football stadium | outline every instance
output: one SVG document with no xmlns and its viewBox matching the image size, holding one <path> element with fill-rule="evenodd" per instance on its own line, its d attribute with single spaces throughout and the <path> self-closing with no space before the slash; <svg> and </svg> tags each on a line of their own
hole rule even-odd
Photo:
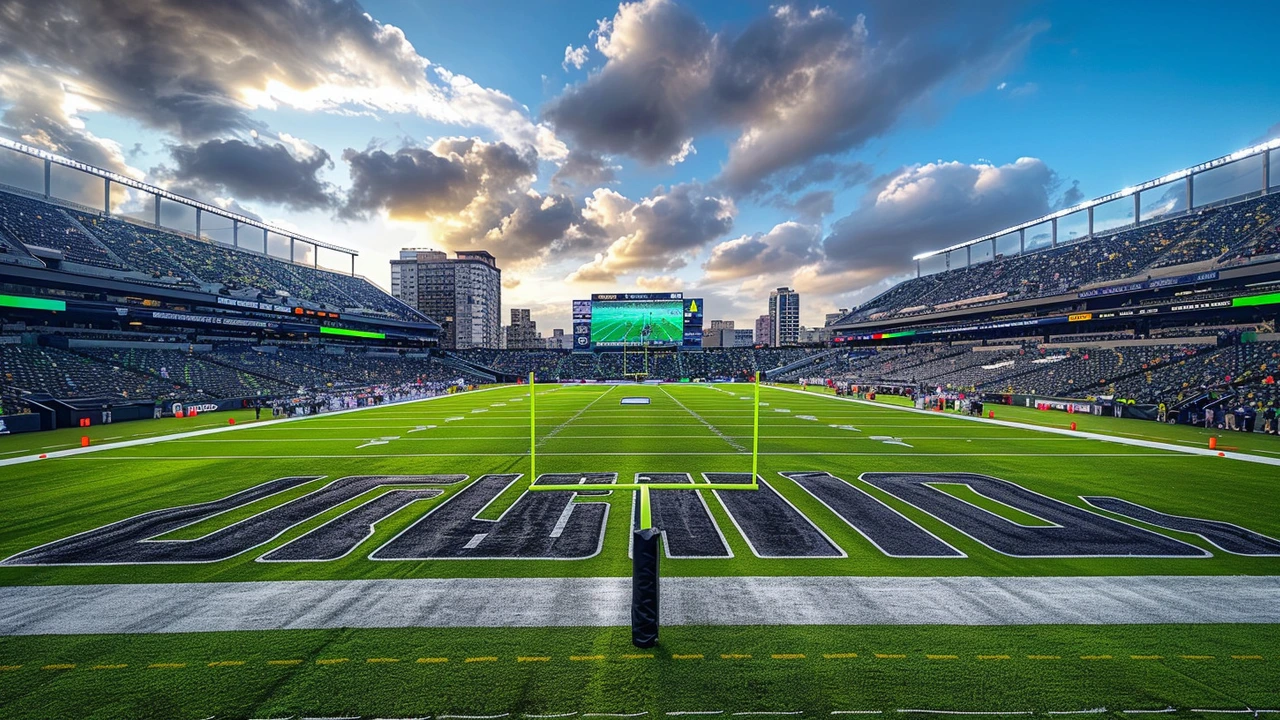
<svg viewBox="0 0 1280 720">
<path fill-rule="evenodd" d="M 584 94 L 622 73 L 642 115 L 640 78 L 702 67 L 706 93 L 778 93 L 771 112 L 787 116 L 794 133 L 801 81 L 876 40 L 878 13 L 818 29 L 846 9 L 775 7 L 736 36 L 667 0 L 616 5 L 560 67 L 583 72 L 536 117 L 509 97 L 431 63 L 354 1 L 204 11 L 158 3 L 152 20 L 174 33 L 202 28 L 160 72 L 183 81 L 146 102 L 148 117 L 192 112 L 203 124 L 170 128 L 124 116 L 126 92 L 54 50 L 62 17 L 151 58 L 164 44 L 121 8 L 19 2 L 0 31 L 0 717 L 542 720 L 562 718 L 1144 716 L 1203 718 L 1280 714 L 1280 137 L 1228 143 L 1179 170 L 1162 156 L 1150 178 L 1092 197 L 1048 182 L 1060 198 L 1001 213 L 975 199 L 974 223 L 947 197 L 945 222 L 924 232 L 915 218 L 895 218 L 899 239 L 854 254 L 852 267 L 835 251 L 871 200 L 840 221 L 817 221 L 820 244 L 792 252 L 808 183 L 877 183 L 867 172 L 809 166 L 726 198 L 741 151 L 770 140 L 767 123 L 743 128 L 718 184 L 661 187 L 632 202 L 623 159 L 698 162 L 688 142 L 671 155 L 605 144 L 572 130 L 595 109 Z M 492 141 L 404 130 L 404 148 L 329 151 L 266 125 L 324 112 L 325 123 L 418 121 L 413 92 L 456 104 L 431 123 L 489 102 L 504 107 Z M 256 28 L 315 24 L 327 31 L 269 57 L 282 75 L 236 93 L 210 94 L 224 71 L 246 81 L 252 62 L 182 68 L 258 38 Z M 8 79 L 66 64 L 61 138 Z M 143 122 L 135 150 L 113 139 L 105 156 L 83 120 Z M 799 292 L 855 300 L 812 329 L 799 328 Z M 796 213 L 774 231 L 728 237 L 764 206 Z M 761 77 L 767 64 L 823 52 L 828 37 L 841 48 L 821 62 Z M 247 183 L 228 170 L 264 146 L 270 163 Z M 435 79 L 386 98 L 405 62 Z M 126 173 L 148 157 L 145 144 L 163 136 L 169 165 Z M 942 182 L 883 178 L 880 200 Z M 752 331 L 710 318 L 769 307 Z M 530 309 L 569 331 L 542 338 L 529 322 Z M 977 188 L 996 196 L 1001 167 L 983 165 Z M 254 110 L 195 146 L 223 113 Z M 522 148 L 505 130 L 513 117 L 537 140 Z M 624 65 L 658 53 L 661 73 Z M 794 291 L 778 267 L 799 254 Z M 305 73 L 290 64 L 334 43 Z M 351 187 L 317 179 L 341 165 Z M 741 100 L 716 128 L 756 106 Z M 593 190 L 557 195 L 580 176 Z"/>
</svg>

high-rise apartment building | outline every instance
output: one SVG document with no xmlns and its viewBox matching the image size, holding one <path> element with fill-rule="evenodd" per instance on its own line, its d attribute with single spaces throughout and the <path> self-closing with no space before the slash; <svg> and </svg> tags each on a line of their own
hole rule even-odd
<svg viewBox="0 0 1280 720">
<path fill-rule="evenodd" d="M 758 317 L 755 322 L 755 343 L 765 346 L 772 346 L 772 323 L 771 316 L 766 314 Z"/>
<path fill-rule="evenodd" d="M 391 294 L 441 324 L 440 346 L 447 349 L 498 348 L 501 340 L 501 272 L 493 255 L 483 250 L 457 252 L 455 259 L 449 259 L 444 252 L 427 249 L 402 249 L 397 260 L 391 260 Z"/>
<path fill-rule="evenodd" d="M 512 308 L 510 312 L 511 322 L 507 329 L 506 336 L 506 349 L 543 349 L 546 345 L 539 336 L 536 329 L 536 322 L 530 319 L 530 309 L 522 309 Z"/>
<path fill-rule="evenodd" d="M 800 298 L 799 293 L 789 287 L 781 287 L 771 292 L 769 300 L 769 314 L 771 322 L 771 346 L 778 347 L 797 344 L 799 340 L 799 328 Z"/>
</svg>

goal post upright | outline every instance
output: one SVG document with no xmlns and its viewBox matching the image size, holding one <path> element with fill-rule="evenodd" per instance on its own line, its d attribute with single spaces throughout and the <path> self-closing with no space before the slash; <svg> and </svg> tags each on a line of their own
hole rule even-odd
<svg viewBox="0 0 1280 720">
<path fill-rule="evenodd" d="M 533 485 L 536 478 L 536 424 L 535 405 L 536 401 L 535 382 L 535 374 L 531 370 L 528 377 L 529 395 L 530 419 L 530 485 Z"/>
</svg>

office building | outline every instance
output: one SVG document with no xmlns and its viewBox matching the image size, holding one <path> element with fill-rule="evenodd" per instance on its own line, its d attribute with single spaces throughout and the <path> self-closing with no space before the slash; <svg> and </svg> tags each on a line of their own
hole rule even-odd
<svg viewBox="0 0 1280 720">
<path fill-rule="evenodd" d="M 493 255 L 483 250 L 457 252 L 455 258 L 450 259 L 445 252 L 428 249 L 401 249 L 398 259 L 391 261 L 391 294 L 441 324 L 440 347 L 450 349 L 484 348 L 497 349 L 501 342 L 501 272 Z"/>
<path fill-rule="evenodd" d="M 799 330 L 800 298 L 799 293 L 789 287 L 780 287 L 770 293 L 769 308 L 771 339 L 770 346 L 779 347 L 798 344 L 799 340 Z"/>
</svg>

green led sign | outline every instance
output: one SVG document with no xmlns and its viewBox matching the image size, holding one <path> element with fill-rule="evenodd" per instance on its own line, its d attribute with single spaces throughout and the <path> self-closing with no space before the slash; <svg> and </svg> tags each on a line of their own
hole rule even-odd
<svg viewBox="0 0 1280 720">
<path fill-rule="evenodd" d="M 320 331 L 321 335 L 334 335 L 374 339 L 385 339 L 385 334 L 376 332 L 352 330 L 348 329 L 324 326 L 321 326 Z"/>
<path fill-rule="evenodd" d="M 0 307 L 9 307 L 27 309 L 55 311 L 66 311 L 66 305 L 65 301 L 57 300 L 7 295 L 0 294 Z"/>
<path fill-rule="evenodd" d="M 1268 305 L 1273 304 L 1280 303 L 1280 292 L 1239 298 L 1232 299 L 1232 307 L 1242 307 Z"/>
</svg>

